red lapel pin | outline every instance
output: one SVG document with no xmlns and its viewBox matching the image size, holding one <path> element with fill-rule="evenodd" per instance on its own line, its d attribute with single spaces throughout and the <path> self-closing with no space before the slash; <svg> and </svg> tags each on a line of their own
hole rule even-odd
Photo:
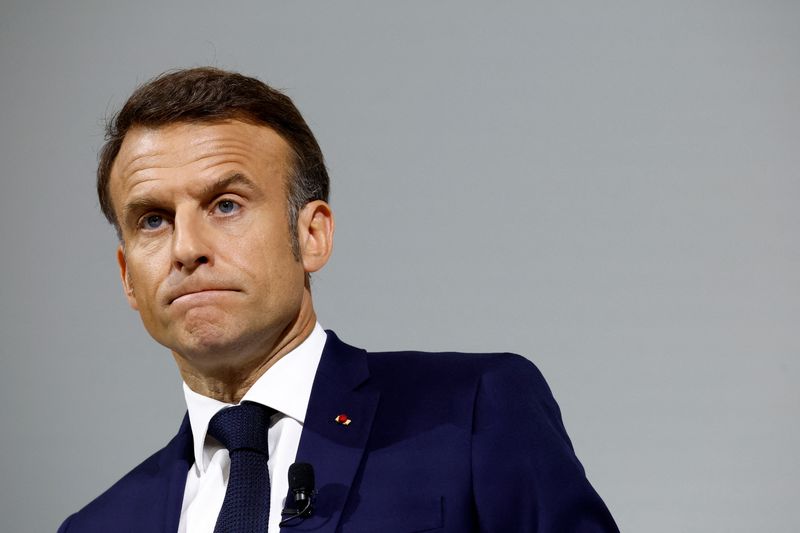
<svg viewBox="0 0 800 533">
<path fill-rule="evenodd" d="M 334 421 L 338 424 L 346 426 L 348 426 L 352 421 L 346 414 L 342 413 L 335 417 Z"/>
</svg>

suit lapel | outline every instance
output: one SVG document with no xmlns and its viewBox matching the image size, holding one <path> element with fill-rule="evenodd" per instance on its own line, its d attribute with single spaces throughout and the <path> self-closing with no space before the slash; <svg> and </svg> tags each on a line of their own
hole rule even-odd
<svg viewBox="0 0 800 533">
<path fill-rule="evenodd" d="M 328 331 L 326 343 L 314 381 L 296 458 L 296 462 L 306 462 L 313 465 L 316 479 L 317 495 L 314 514 L 290 530 L 295 531 L 312 531 L 320 533 L 333 533 L 337 528 L 355 476 L 362 458 L 380 395 L 363 384 L 369 376 L 365 351 L 347 345 L 340 341 L 333 332 Z M 335 422 L 336 416 L 345 414 L 351 422 L 347 425 Z"/>
<path fill-rule="evenodd" d="M 175 533 L 178 529 L 185 487 L 188 471 L 194 462 L 193 441 L 189 418 L 187 412 L 178 433 L 167 446 L 159 463 L 160 468 L 157 476 L 160 482 L 166 485 L 166 500 L 164 504 L 164 512 L 161 516 L 161 529 L 156 522 L 152 525 L 152 531 L 162 531 L 166 533 Z M 156 521 L 160 518 L 154 513 L 153 520 Z M 143 531 L 150 531 L 150 528 Z"/>
</svg>

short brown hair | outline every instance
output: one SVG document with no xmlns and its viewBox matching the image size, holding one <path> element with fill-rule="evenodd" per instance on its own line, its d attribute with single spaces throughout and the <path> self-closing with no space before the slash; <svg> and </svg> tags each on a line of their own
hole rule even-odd
<svg viewBox="0 0 800 533">
<path fill-rule="evenodd" d="M 321 150 L 313 134 L 300 113 L 289 97 L 252 77 L 211 67 L 200 67 L 166 72 L 150 80 L 136 89 L 119 112 L 110 119 L 106 126 L 106 141 L 100 152 L 97 174 L 97 189 L 101 210 L 121 238 L 121 230 L 110 198 L 109 187 L 110 172 L 125 136 L 131 128 L 138 126 L 154 128 L 181 122 L 208 122 L 236 119 L 272 128 L 285 140 L 292 150 L 294 160 L 287 179 L 288 214 L 294 254 L 299 258 L 299 244 L 297 240 L 297 216 L 304 205 L 313 200 L 328 200 L 329 180 Z"/>
</svg>

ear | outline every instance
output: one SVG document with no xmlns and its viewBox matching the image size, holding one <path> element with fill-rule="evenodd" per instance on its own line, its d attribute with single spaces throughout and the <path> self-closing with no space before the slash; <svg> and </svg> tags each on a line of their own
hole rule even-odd
<svg viewBox="0 0 800 533">
<path fill-rule="evenodd" d="M 304 269 L 306 273 L 316 272 L 326 264 L 332 252 L 333 247 L 334 219 L 330 206 L 322 200 L 315 200 L 305 205 L 298 216 L 298 237 L 300 245 L 300 251 Z"/>
<path fill-rule="evenodd" d="M 123 287 L 126 297 L 128 300 L 129 304 L 133 309 L 138 311 L 138 306 L 129 274 L 127 268 L 127 264 L 124 249 L 122 244 L 120 244 L 117 251 L 117 258 L 120 269 L 120 274 Z"/>
</svg>

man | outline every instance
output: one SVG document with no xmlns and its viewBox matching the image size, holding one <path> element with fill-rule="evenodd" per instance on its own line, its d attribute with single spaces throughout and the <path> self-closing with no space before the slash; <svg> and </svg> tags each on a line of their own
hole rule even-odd
<svg viewBox="0 0 800 533">
<path fill-rule="evenodd" d="M 329 185 L 321 151 L 306 123 L 288 98 L 253 78 L 208 67 L 164 74 L 136 90 L 109 126 L 98 169 L 98 195 L 104 213 L 121 238 L 117 253 L 124 292 L 153 338 L 171 350 L 183 379 L 188 413 L 175 439 L 62 525 L 60 532 L 216 532 L 285 531 L 352 532 L 529 532 L 616 531 L 612 517 L 585 477 L 562 424 L 557 406 L 537 368 L 521 357 L 508 354 L 463 355 L 403 352 L 372 354 L 346 344 L 317 324 L 308 276 L 324 266 L 332 250 L 334 220 L 327 199 Z M 301 508 L 289 488 L 286 474 L 294 461 L 312 464 L 318 486 L 311 514 L 280 516 L 284 507 Z"/>
</svg>

